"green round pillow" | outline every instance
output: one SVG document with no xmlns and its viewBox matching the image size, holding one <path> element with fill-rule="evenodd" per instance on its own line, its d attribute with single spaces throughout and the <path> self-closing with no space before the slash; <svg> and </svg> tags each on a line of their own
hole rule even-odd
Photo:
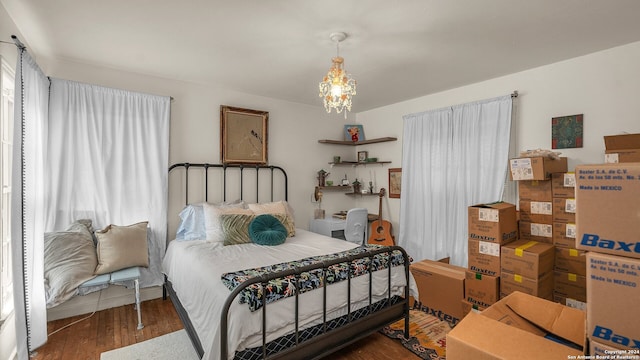
<svg viewBox="0 0 640 360">
<path fill-rule="evenodd" d="M 249 234 L 252 241 L 257 244 L 270 246 L 279 245 L 285 242 L 288 233 L 287 230 L 281 222 L 274 216 L 267 214 L 259 215 L 254 218 L 249 225 Z"/>
</svg>

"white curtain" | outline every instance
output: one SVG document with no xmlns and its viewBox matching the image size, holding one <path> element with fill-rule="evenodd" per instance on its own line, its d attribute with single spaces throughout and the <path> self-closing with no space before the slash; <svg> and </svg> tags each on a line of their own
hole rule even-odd
<svg viewBox="0 0 640 360">
<path fill-rule="evenodd" d="M 404 116 L 402 174 L 399 242 L 415 260 L 429 259 L 434 260 L 449 256 L 452 264 L 467 267 L 467 208 L 471 205 L 501 200 L 507 171 L 512 100 L 507 96 Z"/>
<path fill-rule="evenodd" d="M 167 225 L 167 182 L 170 106 L 170 98 L 139 93 L 53 78 L 51 82 L 49 120 L 50 139 L 47 149 L 46 175 L 48 179 L 45 190 L 48 195 L 45 207 L 45 231 L 64 229 L 72 221 L 83 218 L 92 219 L 95 229 L 103 228 L 110 224 L 125 225 L 148 220 L 150 229 L 149 245 L 150 267 L 142 271 L 140 283 L 143 287 L 163 284 L 161 261 L 165 251 Z"/>
<path fill-rule="evenodd" d="M 12 269 L 14 289 L 14 300 L 16 324 L 17 356 L 19 360 L 27 360 L 30 352 L 45 343 L 47 339 L 47 324 L 44 285 L 43 254 L 44 246 L 43 237 L 44 161 L 43 156 L 47 138 L 47 124 L 49 81 L 32 58 L 24 49 L 20 49 L 17 64 L 16 79 L 15 112 L 12 167 L 12 195 L 11 206 L 12 216 L 11 227 Z"/>
</svg>

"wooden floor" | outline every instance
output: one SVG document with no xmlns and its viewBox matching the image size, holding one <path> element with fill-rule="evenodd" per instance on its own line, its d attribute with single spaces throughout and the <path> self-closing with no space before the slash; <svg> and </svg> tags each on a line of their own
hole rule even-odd
<svg viewBox="0 0 640 360">
<path fill-rule="evenodd" d="M 97 312 L 89 318 L 49 336 L 48 342 L 37 350 L 37 354 L 30 360 L 99 360 L 102 352 L 144 341 L 156 337 L 182 329 L 182 324 L 170 300 L 155 299 L 141 303 L 142 319 L 144 326 L 143 330 L 137 330 L 137 316 L 133 305 L 122 306 Z M 349 359 L 360 360 L 415 360 L 419 358 L 401 345 L 399 341 L 391 339 L 379 333 L 375 333 L 370 336 L 326 358 L 341 360 Z M 53 321 L 48 323 L 48 334 L 52 332 L 86 316 L 79 316 L 71 318 Z"/>
</svg>

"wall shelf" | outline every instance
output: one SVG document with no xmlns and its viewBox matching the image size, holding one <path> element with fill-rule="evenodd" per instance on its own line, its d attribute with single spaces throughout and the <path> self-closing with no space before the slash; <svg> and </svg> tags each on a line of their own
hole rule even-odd
<svg viewBox="0 0 640 360">
<path fill-rule="evenodd" d="M 332 166 L 344 166 L 348 165 L 351 166 L 355 166 L 375 164 L 387 164 L 392 162 L 390 161 L 386 161 L 366 162 L 346 161 L 342 161 L 338 163 L 332 162 L 328 163 Z"/>
<path fill-rule="evenodd" d="M 361 193 L 347 192 L 349 193 L 345 193 L 345 195 L 350 196 L 354 196 L 358 195 L 363 196 L 379 196 L 379 193 L 376 192 L 372 193 Z"/>
<path fill-rule="evenodd" d="M 328 139 L 318 140 L 319 143 L 327 144 L 344 145 L 353 146 L 371 144 L 384 142 L 395 141 L 398 139 L 394 137 L 384 137 L 382 138 L 378 138 L 361 141 L 356 142 L 350 141 L 332 140 Z"/>
<path fill-rule="evenodd" d="M 317 186 L 315 187 L 322 190 L 351 190 L 353 186 L 349 185 L 333 185 L 331 186 L 325 186 L 321 187 Z"/>
</svg>

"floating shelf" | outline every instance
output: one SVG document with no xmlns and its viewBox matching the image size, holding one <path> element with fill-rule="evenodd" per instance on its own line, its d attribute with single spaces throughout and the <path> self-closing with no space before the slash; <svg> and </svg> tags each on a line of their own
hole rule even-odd
<svg viewBox="0 0 640 360">
<path fill-rule="evenodd" d="M 316 187 L 322 190 L 351 190 L 352 186 L 350 185 L 334 185 L 332 186 L 325 186 L 321 187 L 317 186 Z"/>
<path fill-rule="evenodd" d="M 354 146 L 370 144 L 385 142 L 394 141 L 398 139 L 394 137 L 384 137 L 382 138 L 378 138 L 360 141 L 357 142 L 349 141 L 332 140 L 328 139 L 318 140 L 319 143 L 329 144 L 342 145 Z"/>
<path fill-rule="evenodd" d="M 335 166 L 347 165 L 352 166 L 356 166 L 374 164 L 387 164 L 392 162 L 390 161 L 386 161 L 366 162 L 346 161 L 342 161 L 338 163 L 333 162 L 329 162 L 330 165 Z"/>
<path fill-rule="evenodd" d="M 350 193 L 345 193 L 345 195 L 352 196 L 360 195 L 361 196 L 379 196 L 379 193 L 373 192 L 375 193 L 360 193 L 348 192 Z"/>
</svg>

